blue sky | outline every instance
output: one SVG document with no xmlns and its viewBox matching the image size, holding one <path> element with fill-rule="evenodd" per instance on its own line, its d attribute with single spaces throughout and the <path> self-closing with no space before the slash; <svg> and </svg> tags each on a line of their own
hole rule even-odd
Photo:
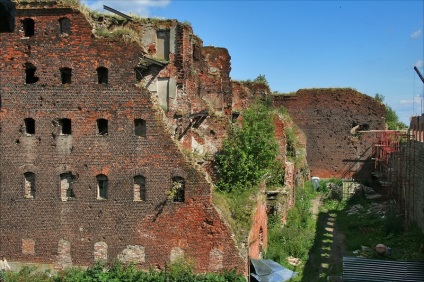
<svg viewBox="0 0 424 282">
<path fill-rule="evenodd" d="M 286 0 L 254 1 L 217 0 L 212 1 L 176 0 L 100 0 L 83 0 L 87 5 L 97 10 L 103 11 L 103 3 L 124 13 L 131 13 L 149 17 L 168 18 L 191 23 L 195 34 L 203 40 L 205 46 L 227 47 L 231 56 L 232 69 L 230 74 L 233 80 L 255 79 L 259 74 L 265 75 L 272 90 L 284 93 L 297 91 L 302 88 L 350 87 L 374 97 L 377 92 L 385 97 L 385 102 L 395 110 L 402 121 L 409 125 L 409 116 L 421 114 L 421 103 L 424 92 L 423 84 L 413 69 L 416 65 L 424 76 L 424 0 L 358 1 L 335 0 L 331 1 L 290 1 Z"/>
</svg>

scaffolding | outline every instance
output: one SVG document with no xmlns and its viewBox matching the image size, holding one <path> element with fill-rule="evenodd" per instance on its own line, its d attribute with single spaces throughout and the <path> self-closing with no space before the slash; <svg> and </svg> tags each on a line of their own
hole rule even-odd
<svg viewBox="0 0 424 282">
<path fill-rule="evenodd" d="M 414 203 L 410 199 L 414 197 L 415 189 L 414 190 L 415 180 L 415 147 L 414 136 L 405 131 L 400 131 L 387 130 L 376 132 L 376 140 L 374 146 L 373 152 L 375 163 L 375 170 L 373 173 L 381 187 L 383 193 L 396 202 L 399 209 L 404 215 L 407 220 L 411 219 L 410 210 L 410 205 Z"/>
</svg>

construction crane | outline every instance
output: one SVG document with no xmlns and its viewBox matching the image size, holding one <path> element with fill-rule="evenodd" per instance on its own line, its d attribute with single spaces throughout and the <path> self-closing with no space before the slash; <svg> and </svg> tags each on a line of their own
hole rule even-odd
<svg viewBox="0 0 424 282">
<path fill-rule="evenodd" d="M 420 78 L 423 83 L 424 83 L 424 77 L 422 75 L 419 71 L 417 67 L 415 66 L 414 65 L 414 69 Z"/>
</svg>

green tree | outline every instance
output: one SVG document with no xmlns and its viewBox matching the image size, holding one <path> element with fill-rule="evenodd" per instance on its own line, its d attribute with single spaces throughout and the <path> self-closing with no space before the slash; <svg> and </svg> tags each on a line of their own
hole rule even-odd
<svg viewBox="0 0 424 282">
<path fill-rule="evenodd" d="M 224 140 L 222 150 L 216 155 L 215 162 L 215 167 L 219 178 L 217 182 L 218 190 L 230 192 L 236 190 L 241 191 L 254 187 L 266 176 L 269 182 L 282 182 L 282 166 L 276 158 L 278 153 L 278 145 L 274 137 L 275 133 L 273 118 L 273 113 L 266 106 L 264 102 L 258 102 L 242 113 L 243 120 L 241 128 L 236 125 L 231 125 L 227 138 Z"/>
<path fill-rule="evenodd" d="M 395 130 L 405 128 L 409 127 L 404 123 L 400 121 L 399 122 L 399 118 L 395 111 L 386 103 L 383 102 L 385 98 L 382 94 L 376 93 L 374 98 L 379 102 L 385 106 L 385 119 L 387 126 L 389 130 Z"/>
</svg>

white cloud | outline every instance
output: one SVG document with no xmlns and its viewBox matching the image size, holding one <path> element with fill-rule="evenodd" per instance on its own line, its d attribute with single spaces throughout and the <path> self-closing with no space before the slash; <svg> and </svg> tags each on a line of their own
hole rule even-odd
<svg viewBox="0 0 424 282">
<path fill-rule="evenodd" d="M 416 39 L 420 37 L 422 33 L 422 30 L 420 29 L 416 31 L 411 34 L 410 36 L 412 39 Z"/>
<path fill-rule="evenodd" d="M 422 60 L 418 60 L 415 64 L 416 67 L 420 68 L 424 67 L 424 61 Z"/>
<path fill-rule="evenodd" d="M 405 105 L 412 105 L 414 103 L 420 105 L 422 100 L 422 97 L 420 96 L 415 96 L 414 99 L 405 100 L 401 100 L 400 103 L 400 104 Z"/>
<path fill-rule="evenodd" d="M 90 8 L 94 10 L 103 11 L 103 5 L 108 6 L 123 13 L 130 14 L 136 14 L 143 17 L 147 17 L 150 16 L 150 8 L 164 8 L 168 6 L 171 0 L 122 0 L 118 1 L 114 0 L 83 0 L 84 3 Z"/>
</svg>

